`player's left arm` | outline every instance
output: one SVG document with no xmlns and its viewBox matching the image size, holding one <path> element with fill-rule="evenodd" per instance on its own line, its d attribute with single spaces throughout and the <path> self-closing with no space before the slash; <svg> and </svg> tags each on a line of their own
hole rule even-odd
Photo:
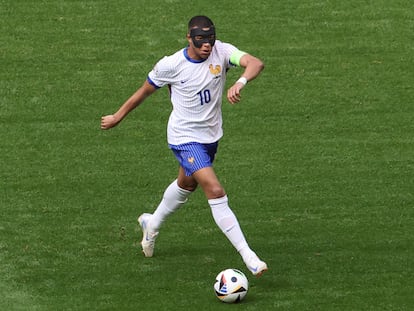
<svg viewBox="0 0 414 311">
<path fill-rule="evenodd" d="M 241 98 L 240 92 L 243 87 L 250 81 L 256 78 L 261 72 L 264 68 L 264 63 L 259 59 L 249 54 L 245 53 L 240 58 L 238 61 L 240 66 L 244 68 L 244 71 L 240 78 L 229 88 L 227 93 L 227 97 L 230 103 L 234 104 L 239 102 Z"/>
</svg>

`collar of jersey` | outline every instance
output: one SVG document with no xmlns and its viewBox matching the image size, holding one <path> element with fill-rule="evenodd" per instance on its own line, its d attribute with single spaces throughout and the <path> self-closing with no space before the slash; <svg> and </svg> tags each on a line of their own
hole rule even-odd
<svg viewBox="0 0 414 311">
<path fill-rule="evenodd" d="M 187 47 L 185 48 L 184 48 L 183 52 L 186 59 L 191 62 L 194 63 L 201 63 L 207 60 L 207 59 L 196 60 L 191 58 L 188 54 L 188 47 Z"/>
</svg>

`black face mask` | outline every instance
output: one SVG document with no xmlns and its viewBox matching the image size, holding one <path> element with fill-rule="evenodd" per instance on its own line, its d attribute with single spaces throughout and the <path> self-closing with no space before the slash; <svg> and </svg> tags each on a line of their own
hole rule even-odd
<svg viewBox="0 0 414 311">
<path fill-rule="evenodd" d="M 196 48 L 201 48 L 201 47 L 204 43 L 208 43 L 213 47 L 216 39 L 215 28 L 214 26 L 210 26 L 209 30 L 206 31 L 201 28 L 194 28 L 190 30 L 190 36 L 192 39 L 193 43 Z"/>
</svg>

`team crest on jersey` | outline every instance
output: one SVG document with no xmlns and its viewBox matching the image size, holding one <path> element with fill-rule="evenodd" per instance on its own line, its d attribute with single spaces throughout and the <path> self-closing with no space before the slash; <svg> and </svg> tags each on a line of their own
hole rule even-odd
<svg viewBox="0 0 414 311">
<path fill-rule="evenodd" d="M 195 159 L 194 157 L 189 157 L 188 160 L 189 163 L 192 164 L 194 163 Z"/>
<path fill-rule="evenodd" d="M 216 65 L 214 68 L 212 64 L 210 64 L 209 67 L 210 72 L 214 75 L 216 76 L 220 74 L 221 70 L 221 66 L 220 65 Z"/>
</svg>

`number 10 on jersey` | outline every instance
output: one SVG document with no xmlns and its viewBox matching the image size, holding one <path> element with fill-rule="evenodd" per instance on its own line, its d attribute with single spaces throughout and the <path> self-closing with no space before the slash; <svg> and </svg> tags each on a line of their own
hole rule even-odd
<svg viewBox="0 0 414 311">
<path fill-rule="evenodd" d="M 200 103 L 202 105 L 209 103 L 211 100 L 211 95 L 209 90 L 207 88 L 206 90 L 198 92 L 197 95 L 199 95 Z"/>
</svg>

